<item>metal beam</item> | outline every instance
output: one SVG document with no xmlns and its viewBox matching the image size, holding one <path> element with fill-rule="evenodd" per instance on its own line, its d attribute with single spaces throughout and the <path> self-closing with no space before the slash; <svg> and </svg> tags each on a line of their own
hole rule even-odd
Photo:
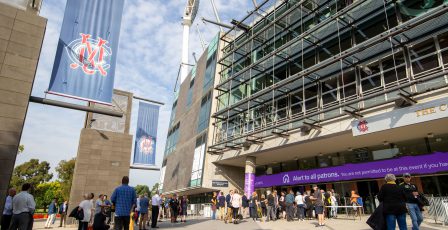
<svg viewBox="0 0 448 230">
<path fill-rule="evenodd" d="M 89 112 L 106 115 L 116 117 L 123 117 L 123 113 L 111 110 L 100 108 L 91 107 L 83 105 L 79 105 L 65 102 L 59 101 L 43 98 L 32 96 L 30 96 L 29 101 L 31 102 L 48 105 L 76 110 L 87 112 Z"/>
<path fill-rule="evenodd" d="M 152 166 L 136 165 L 131 165 L 130 168 L 131 169 L 149 170 L 150 171 L 160 171 L 160 168 L 156 166 Z"/>
<path fill-rule="evenodd" d="M 202 21 L 205 22 L 206 22 L 217 25 L 221 27 L 224 27 L 229 29 L 233 29 L 234 27 L 235 26 L 231 26 L 220 22 L 216 22 L 205 18 L 202 18 Z"/>
<path fill-rule="evenodd" d="M 136 96 L 133 96 L 134 99 L 140 100 L 156 104 L 163 105 L 165 104 L 162 102 L 157 101 L 153 100 L 140 97 Z"/>
</svg>

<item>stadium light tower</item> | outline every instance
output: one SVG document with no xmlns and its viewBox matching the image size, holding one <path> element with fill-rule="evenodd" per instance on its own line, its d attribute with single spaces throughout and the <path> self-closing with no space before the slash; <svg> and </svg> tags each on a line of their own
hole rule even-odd
<svg viewBox="0 0 448 230">
<path fill-rule="evenodd" d="M 189 48 L 189 34 L 190 28 L 196 16 L 198 10 L 199 4 L 199 0 L 187 0 L 187 4 L 184 12 L 182 26 L 183 24 L 183 33 L 182 50 L 181 77 L 180 82 L 181 84 L 188 74 L 188 68 L 189 62 L 188 64 Z"/>
</svg>

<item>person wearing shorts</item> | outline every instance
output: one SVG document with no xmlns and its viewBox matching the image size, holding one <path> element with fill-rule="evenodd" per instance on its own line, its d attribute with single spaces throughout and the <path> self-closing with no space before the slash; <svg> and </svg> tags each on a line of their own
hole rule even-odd
<svg viewBox="0 0 448 230">
<path fill-rule="evenodd" d="M 316 201 L 315 202 L 314 204 L 315 208 L 315 211 L 318 216 L 318 225 L 315 227 L 324 226 L 325 226 L 324 221 L 324 214 L 323 216 L 324 206 L 322 194 L 320 190 L 317 185 L 313 185 L 314 194 L 312 200 Z"/>
</svg>

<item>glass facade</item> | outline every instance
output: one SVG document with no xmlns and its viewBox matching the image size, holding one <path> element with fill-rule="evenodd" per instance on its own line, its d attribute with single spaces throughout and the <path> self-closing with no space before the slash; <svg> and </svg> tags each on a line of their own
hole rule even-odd
<svg viewBox="0 0 448 230">
<path fill-rule="evenodd" d="M 400 90 L 413 94 L 418 94 L 448 86 L 447 78 L 439 73 L 445 72 L 448 65 L 448 35 L 447 31 L 448 19 L 443 9 L 443 1 L 432 1 L 429 7 L 423 8 L 425 0 L 391 1 L 366 0 L 362 1 L 341 0 L 327 1 L 287 1 L 274 8 L 263 18 L 259 19 L 247 32 L 243 32 L 231 41 L 224 38 L 223 56 L 219 61 L 219 82 L 215 88 L 219 91 L 217 107 L 214 134 L 214 147 L 225 147 L 227 142 L 241 143 L 243 138 L 250 135 L 262 138 L 272 135 L 272 128 L 291 130 L 299 128 L 306 118 L 319 122 L 345 115 L 343 108 L 348 107 L 354 110 L 362 110 L 397 100 Z"/>
</svg>

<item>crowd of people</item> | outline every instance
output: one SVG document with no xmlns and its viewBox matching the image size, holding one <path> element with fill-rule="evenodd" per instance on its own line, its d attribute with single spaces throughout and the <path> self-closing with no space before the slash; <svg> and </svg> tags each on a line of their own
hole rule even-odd
<svg viewBox="0 0 448 230">
<path fill-rule="evenodd" d="M 187 206 L 188 200 L 186 196 L 179 197 L 175 194 L 170 196 L 159 195 L 157 191 L 151 198 L 148 193 L 137 196 L 135 189 L 128 185 L 129 179 L 126 175 L 122 180 L 122 185 L 116 188 L 112 193 L 111 200 L 107 200 L 107 196 L 102 195 L 93 203 L 94 194 L 85 194 L 84 199 L 74 211 L 71 215 L 79 220 L 79 225 L 78 230 L 87 230 L 90 223 L 94 230 L 106 230 L 110 228 L 110 225 L 113 215 L 114 229 L 119 230 L 123 230 L 135 229 L 144 230 L 148 228 L 158 228 L 157 223 L 168 219 L 173 223 L 182 222 L 186 222 L 187 212 Z M 77 214 L 82 211 L 82 218 Z"/>
<path fill-rule="evenodd" d="M 328 218 L 333 218 L 337 217 L 337 208 L 339 199 L 339 195 L 332 190 L 326 192 L 313 184 L 313 192 L 307 190 L 303 195 L 299 192 L 294 193 L 292 189 L 278 193 L 278 190 L 267 190 L 266 193 L 259 196 L 257 192 L 254 192 L 248 196 L 247 194 L 239 194 L 239 190 L 230 190 L 228 194 L 224 196 L 224 192 L 214 193 L 211 202 L 211 207 L 212 211 L 211 218 L 221 220 L 227 223 L 233 223 L 237 224 L 241 219 L 250 218 L 254 221 L 275 221 L 281 219 L 288 221 L 292 221 L 296 219 L 300 221 L 307 219 L 313 219 L 316 215 L 319 221 L 319 226 L 324 226 L 324 216 Z M 353 205 L 359 206 L 358 196 L 353 190 L 352 197 L 354 201 Z M 216 212 L 219 212 L 217 217 Z"/>
<path fill-rule="evenodd" d="M 267 190 L 265 194 L 258 194 L 256 191 L 251 194 L 239 194 L 239 190 L 232 190 L 226 195 L 222 192 L 214 193 L 211 202 L 211 219 L 216 219 L 224 221 L 226 223 L 233 223 L 237 224 L 242 219 L 249 218 L 257 222 L 262 221 L 266 222 L 280 220 L 292 221 L 296 220 L 301 221 L 317 219 L 317 223 L 316 227 L 325 226 L 325 219 L 333 218 L 337 218 L 340 205 L 343 198 L 332 189 L 325 191 L 316 185 L 311 185 L 312 191 L 298 192 L 294 193 L 293 189 L 288 189 L 287 191 Z M 406 230 L 406 213 L 409 213 L 412 221 L 412 230 L 418 230 L 423 220 L 422 210 L 424 206 L 430 205 L 423 194 L 419 193 L 416 185 L 411 183 L 411 176 L 408 172 L 403 175 L 403 182 L 398 185 L 394 174 L 387 174 L 385 178 L 386 184 L 382 186 L 377 196 L 380 202 L 379 206 L 369 220 L 369 224 L 374 229 L 381 229 L 394 230 L 398 222 L 399 230 Z M 362 198 L 353 190 L 348 197 L 349 201 L 347 210 L 351 212 L 356 216 L 360 215 L 364 213 L 364 204 Z M 379 212 L 379 216 L 374 214 Z"/>
<path fill-rule="evenodd" d="M 337 218 L 341 197 L 332 189 L 325 191 L 316 185 L 311 185 L 312 191 L 294 192 L 291 188 L 286 191 L 267 190 L 265 194 L 259 194 L 255 191 L 251 194 L 242 194 L 237 190 L 231 190 L 225 196 L 223 192 L 214 192 L 210 201 L 211 205 L 211 219 L 237 224 L 244 218 L 251 218 L 254 222 L 283 220 L 292 221 L 296 220 L 301 221 L 317 219 L 317 227 L 325 226 L 325 218 Z M 186 222 L 189 201 L 187 196 L 179 196 L 175 194 L 168 196 L 159 195 L 157 191 L 151 198 L 147 193 L 137 196 L 134 188 L 128 185 L 130 180 L 126 175 L 122 180 L 122 184 L 113 191 L 110 201 L 105 194 L 100 194 L 95 201 L 93 193 L 84 194 L 83 199 L 78 206 L 71 211 L 69 216 L 76 218 L 79 222 L 78 230 L 88 230 L 90 225 L 95 230 L 105 230 L 109 229 L 113 217 L 114 229 L 119 230 L 139 229 L 143 230 L 150 226 L 158 229 L 157 223 L 168 219 L 173 223 Z M 397 185 L 395 175 L 389 173 L 385 177 L 386 183 L 381 188 L 377 196 L 380 204 L 371 216 L 367 222 L 373 229 L 381 229 L 394 230 L 397 224 L 400 230 L 407 230 L 406 219 L 406 212 L 410 215 L 412 222 L 412 230 L 418 230 L 420 225 L 423 221 L 422 211 L 429 203 L 423 194 L 419 193 L 416 185 L 411 183 L 411 174 L 405 173 L 401 184 Z M 1 223 L 1 230 L 31 230 L 33 226 L 33 217 L 36 207 L 34 197 L 30 194 L 31 184 L 25 183 L 17 195 L 15 189 L 10 189 L 6 200 Z M 65 226 L 69 208 L 66 200 L 58 204 L 58 199 L 54 199 L 48 207 L 48 215 L 44 228 L 50 228 L 56 222 L 56 214 L 60 214 L 60 222 L 59 227 Z M 362 199 L 355 191 L 351 191 L 350 200 L 350 210 L 353 210 L 355 215 L 360 215 L 364 212 Z"/>
</svg>

